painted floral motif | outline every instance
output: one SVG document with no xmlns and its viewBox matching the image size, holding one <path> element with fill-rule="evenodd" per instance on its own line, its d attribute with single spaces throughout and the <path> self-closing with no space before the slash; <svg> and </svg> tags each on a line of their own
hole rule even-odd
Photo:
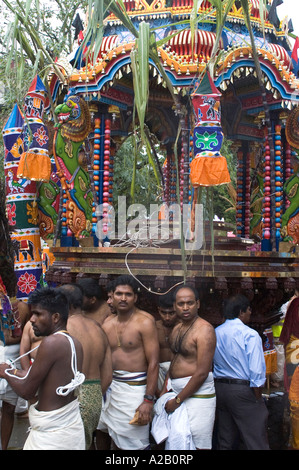
<svg viewBox="0 0 299 470">
<path fill-rule="evenodd" d="M 37 130 L 34 134 L 34 138 L 35 136 L 36 140 L 41 147 L 47 144 L 48 139 L 49 140 L 46 130 L 43 126 L 42 126 L 37 129 Z"/>
<path fill-rule="evenodd" d="M 218 145 L 217 132 L 212 133 L 212 134 L 206 131 L 202 135 L 195 131 L 196 140 L 195 144 L 198 149 L 205 150 L 213 150 L 214 147 Z"/>
<path fill-rule="evenodd" d="M 11 204 L 7 204 L 6 209 L 7 216 L 9 225 L 13 226 L 16 225 L 16 220 L 14 220 L 16 216 L 16 206 L 14 202 L 11 206 Z"/>
<path fill-rule="evenodd" d="M 18 281 L 17 284 L 19 288 L 19 290 L 23 293 L 29 294 L 35 290 L 37 286 L 37 281 L 35 276 L 26 272 L 20 276 Z"/>
</svg>

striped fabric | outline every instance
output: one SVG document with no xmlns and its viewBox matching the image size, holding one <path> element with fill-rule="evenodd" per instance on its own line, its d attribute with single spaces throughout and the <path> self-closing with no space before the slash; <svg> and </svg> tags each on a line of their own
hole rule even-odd
<svg viewBox="0 0 299 470">
<path fill-rule="evenodd" d="M 117 35 L 113 35 L 109 36 L 103 37 L 102 44 L 101 43 L 100 53 L 105 53 L 117 47 L 118 45 L 119 39 Z"/>
<path fill-rule="evenodd" d="M 191 55 L 192 51 L 191 49 L 192 41 L 191 30 L 184 30 L 173 37 L 168 41 L 167 45 L 171 47 L 178 55 Z M 195 33 L 194 42 L 194 53 L 201 54 L 206 56 L 211 54 L 213 46 L 214 45 L 216 36 L 215 33 L 209 32 L 203 30 L 199 30 Z M 221 39 L 219 46 L 223 49 L 223 42 Z"/>
<path fill-rule="evenodd" d="M 269 43 L 269 48 L 270 52 L 276 56 L 279 60 L 283 62 L 283 64 L 289 67 L 292 65 L 292 62 L 290 57 L 288 53 L 285 48 L 279 45 L 275 44 Z"/>
</svg>

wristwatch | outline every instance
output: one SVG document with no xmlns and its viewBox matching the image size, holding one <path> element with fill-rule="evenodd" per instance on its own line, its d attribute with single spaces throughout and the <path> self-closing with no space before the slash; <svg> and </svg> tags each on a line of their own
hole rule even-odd
<svg viewBox="0 0 299 470">
<path fill-rule="evenodd" d="M 181 400 L 180 397 L 176 396 L 175 399 L 176 403 L 180 405 L 181 404 Z"/>
<path fill-rule="evenodd" d="M 145 393 L 144 398 L 145 400 L 153 402 L 154 400 L 154 396 L 146 394 Z"/>
</svg>

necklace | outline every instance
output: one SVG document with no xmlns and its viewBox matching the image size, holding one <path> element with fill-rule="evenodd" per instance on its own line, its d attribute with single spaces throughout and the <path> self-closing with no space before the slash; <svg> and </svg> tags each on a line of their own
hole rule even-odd
<svg viewBox="0 0 299 470">
<path fill-rule="evenodd" d="M 197 318 L 196 317 L 182 335 L 181 334 L 183 323 L 181 325 L 178 333 L 175 340 L 174 345 L 174 350 L 175 354 L 178 354 L 180 352 L 182 343 L 184 338 L 195 322 Z"/>
<path fill-rule="evenodd" d="M 121 332 L 119 334 L 118 332 L 116 324 L 114 324 L 116 334 L 117 338 L 117 347 L 121 347 L 121 338 L 126 328 L 132 317 L 134 313 L 135 312 L 132 312 L 129 318 L 125 323 L 123 327 Z M 118 323 L 120 323 L 119 320 Z"/>
</svg>

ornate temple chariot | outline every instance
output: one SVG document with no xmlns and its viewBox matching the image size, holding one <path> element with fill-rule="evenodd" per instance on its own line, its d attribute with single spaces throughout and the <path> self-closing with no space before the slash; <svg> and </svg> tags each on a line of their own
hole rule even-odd
<svg viewBox="0 0 299 470">
<path fill-rule="evenodd" d="M 136 38 L 113 13 L 105 17 L 103 37 L 96 62 L 90 62 L 88 46 L 78 47 L 70 58 L 59 59 L 49 78 L 51 99 L 55 104 L 55 113 L 51 113 L 46 89 L 37 76 L 25 98 L 26 120 L 19 108 L 14 109 L 3 131 L 6 150 L 5 168 L 7 191 L 6 206 L 16 253 L 15 265 L 18 276 L 18 296 L 23 299 L 39 284 L 43 274 L 42 255 L 48 264 L 45 275 L 48 284 L 71 282 L 84 275 L 97 277 L 102 285 L 122 273 L 132 273 L 141 283 L 140 299 L 147 310 L 155 313 L 157 296 L 183 280 L 191 281 L 199 289 L 201 302 L 200 314 L 216 325 L 220 323 L 222 302 L 227 295 L 239 291 L 249 296 L 253 307 L 252 324 L 261 331 L 279 319 L 279 308 L 299 288 L 298 247 L 299 240 L 298 159 L 298 119 L 299 85 L 296 62 L 291 58 L 292 48 L 288 35 L 288 24 L 273 24 L 271 5 L 263 22 L 260 17 L 259 0 L 250 0 L 250 19 L 255 41 L 254 51 L 242 11 L 237 1 L 229 13 L 220 38 L 216 33 L 216 14 L 208 0 L 200 2 L 198 27 L 192 32 L 189 21 L 193 6 L 192 0 L 124 0 L 126 11 L 137 32 L 145 22 L 156 35 L 159 64 L 149 58 L 148 102 L 145 118 L 146 129 L 158 139 L 165 155 L 161 173 L 162 198 L 166 207 L 175 204 L 190 207 L 188 246 L 182 251 L 182 238 L 173 238 L 163 245 L 150 235 L 142 242 L 125 231 L 122 241 L 111 230 L 109 211 L 115 191 L 113 168 L 121 142 L 133 131 L 134 99 L 132 52 L 136 49 Z M 197 221 L 192 211 L 202 189 L 231 183 L 222 144 L 224 137 L 233 142 L 233 150 L 237 156 L 236 208 L 236 229 L 233 235 L 225 222 L 203 222 L 200 247 L 191 243 Z M 41 246 L 45 242 L 51 248 L 42 253 Z M 77 42 L 84 41 L 84 25 Z M 47 123 L 43 118 L 44 113 L 53 120 Z M 170 226 L 174 231 L 176 221 L 172 218 Z M 259 68 L 253 58 L 256 51 Z M 160 211 L 159 222 L 165 217 Z"/>
</svg>

